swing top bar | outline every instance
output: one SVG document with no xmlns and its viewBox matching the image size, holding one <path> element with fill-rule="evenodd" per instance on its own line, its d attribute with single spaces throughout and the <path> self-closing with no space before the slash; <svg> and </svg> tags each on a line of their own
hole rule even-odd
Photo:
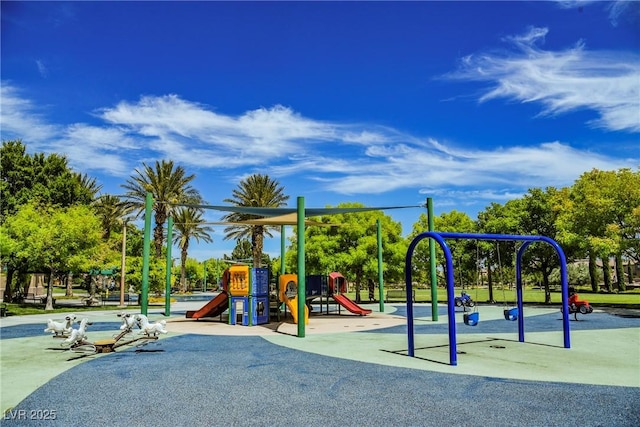
<svg viewBox="0 0 640 427">
<path fill-rule="evenodd" d="M 524 343 L 524 327 L 522 293 L 522 278 L 521 263 L 523 253 L 532 242 L 544 242 L 551 245 L 559 256 L 562 292 L 564 347 L 570 349 L 568 306 L 568 286 L 566 258 L 562 249 L 556 241 L 546 236 L 532 236 L 501 234 L 478 234 L 468 233 L 434 232 L 429 231 L 417 235 L 411 242 L 407 251 L 405 267 L 405 273 L 407 296 L 407 321 L 408 343 L 408 355 L 414 358 L 414 329 L 412 287 L 412 270 L 411 265 L 413 253 L 417 244 L 425 238 L 431 238 L 439 244 L 444 253 L 446 260 L 448 307 L 450 365 L 457 365 L 456 331 L 454 301 L 454 270 L 451 252 L 445 240 L 450 239 L 456 239 L 502 241 L 519 241 L 524 242 L 518 251 L 516 259 L 516 279 L 519 317 L 518 319 L 519 341 Z"/>
<path fill-rule="evenodd" d="M 544 241 L 551 244 L 553 246 L 558 244 L 553 240 L 545 236 L 528 236 L 520 235 L 498 234 L 481 234 L 465 233 L 443 232 L 432 232 L 438 235 L 445 239 L 451 239 L 458 240 L 462 239 L 469 240 L 486 240 L 491 241 L 495 240 L 506 241 L 520 241 L 529 242 Z"/>
</svg>

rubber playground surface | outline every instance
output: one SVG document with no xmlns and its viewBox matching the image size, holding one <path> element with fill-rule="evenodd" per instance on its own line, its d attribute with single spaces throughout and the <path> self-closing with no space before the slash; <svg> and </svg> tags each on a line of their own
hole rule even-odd
<svg viewBox="0 0 640 427">
<path fill-rule="evenodd" d="M 462 310 L 456 314 L 458 366 L 449 366 L 447 307 L 439 306 L 439 322 L 431 321 L 431 306 L 419 304 L 414 307 L 416 357 L 407 357 L 406 306 L 386 304 L 385 313 L 380 313 L 376 304 L 362 306 L 374 310 L 369 316 L 355 316 L 347 312 L 311 315 L 304 339 L 296 337 L 297 326 L 289 320 L 251 327 L 222 323 L 215 319 L 186 320 L 184 312 L 202 307 L 203 302 L 174 303 L 161 339 L 118 348 L 114 353 L 88 355 L 61 350 L 60 341 L 43 332 L 49 315 L 10 317 L 0 319 L 0 402 L 3 413 L 2 425 L 119 426 L 227 425 L 232 426 L 358 426 L 373 425 L 414 426 L 550 426 L 569 425 L 592 426 L 640 426 L 640 310 L 600 309 L 570 322 L 571 349 L 563 348 L 562 316 L 557 308 L 525 307 L 525 343 L 518 342 L 517 322 L 504 321 L 501 306 L 480 306 L 481 322 L 473 328 L 462 324 Z M 115 311 L 85 313 L 93 323 L 87 331 L 90 342 L 116 335 L 121 322 Z M 161 308 L 149 307 L 151 321 L 163 319 Z"/>
</svg>

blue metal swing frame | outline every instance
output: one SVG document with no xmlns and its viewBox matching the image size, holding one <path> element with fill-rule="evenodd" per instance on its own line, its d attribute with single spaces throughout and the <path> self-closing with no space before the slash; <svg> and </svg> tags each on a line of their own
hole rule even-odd
<svg viewBox="0 0 640 427">
<path fill-rule="evenodd" d="M 537 242 L 544 242 L 549 244 L 554 248 L 560 259 L 560 266 L 564 344 L 564 348 L 570 348 L 570 334 L 568 302 L 568 285 L 566 259 L 564 252 L 558 243 L 554 240 L 545 236 L 530 236 L 499 234 L 483 234 L 436 232 L 423 232 L 413 239 L 407 250 L 405 268 L 405 278 L 407 294 L 407 323 L 408 345 L 408 356 L 415 357 L 412 277 L 412 259 L 415 248 L 420 241 L 427 238 L 435 240 L 443 250 L 446 260 L 447 298 L 449 341 L 449 351 L 450 365 L 457 366 L 457 346 L 456 337 L 454 275 L 452 256 L 445 239 L 472 240 L 522 241 L 523 243 L 517 254 L 516 267 L 517 318 L 518 322 L 519 342 L 525 342 L 522 289 L 522 276 L 521 263 L 523 254 L 530 244 Z M 431 303 L 437 305 L 437 300 Z"/>
</svg>

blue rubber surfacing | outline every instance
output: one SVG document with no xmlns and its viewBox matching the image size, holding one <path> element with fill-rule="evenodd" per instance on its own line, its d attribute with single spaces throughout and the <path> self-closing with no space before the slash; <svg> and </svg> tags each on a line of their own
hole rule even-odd
<svg viewBox="0 0 640 427">
<path fill-rule="evenodd" d="M 534 425 L 631 426 L 640 425 L 639 389 L 635 388 L 508 380 L 412 370 L 333 358 L 285 348 L 272 344 L 258 336 L 203 336 L 191 334 L 166 338 L 90 360 L 59 375 L 27 397 L 12 411 L 55 410 L 56 419 L 47 421 L 21 420 L 3 420 L 2 425 L 21 426 L 153 425 L 160 426 L 268 425 L 333 426 L 391 425 L 398 426 L 491 425 L 530 426 Z"/>
</svg>

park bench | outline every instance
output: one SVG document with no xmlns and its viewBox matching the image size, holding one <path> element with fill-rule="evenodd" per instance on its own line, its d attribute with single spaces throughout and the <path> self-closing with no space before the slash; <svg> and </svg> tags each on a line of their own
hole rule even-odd
<svg viewBox="0 0 640 427">
<path fill-rule="evenodd" d="M 103 294 L 101 298 L 103 302 L 119 302 L 120 300 L 120 294 L 119 292 L 115 292 L 113 293 L 109 293 L 108 296 Z M 125 302 L 129 302 L 130 297 L 128 293 L 124 293 L 124 300 Z"/>
<path fill-rule="evenodd" d="M 87 306 L 102 304 L 103 306 L 110 302 L 120 302 L 120 293 L 116 291 L 117 292 L 110 292 L 108 295 L 104 293 L 97 295 L 92 299 L 88 298 L 84 300 Z M 138 304 L 138 295 L 132 295 L 128 293 L 124 293 L 124 301 L 128 306 L 131 303 Z"/>
<path fill-rule="evenodd" d="M 395 300 L 406 301 L 407 297 L 407 294 L 406 289 L 391 289 L 386 292 L 386 295 L 385 302 L 390 302 L 391 300 Z M 415 291 L 416 290 L 412 289 L 412 296 L 414 302 L 415 300 Z"/>
<path fill-rule="evenodd" d="M 24 298 L 24 302 L 40 303 L 42 304 L 46 303 L 47 296 L 45 295 L 36 295 L 33 293 L 28 293 Z M 55 305 L 55 298 L 53 298 L 52 301 Z"/>
</svg>

